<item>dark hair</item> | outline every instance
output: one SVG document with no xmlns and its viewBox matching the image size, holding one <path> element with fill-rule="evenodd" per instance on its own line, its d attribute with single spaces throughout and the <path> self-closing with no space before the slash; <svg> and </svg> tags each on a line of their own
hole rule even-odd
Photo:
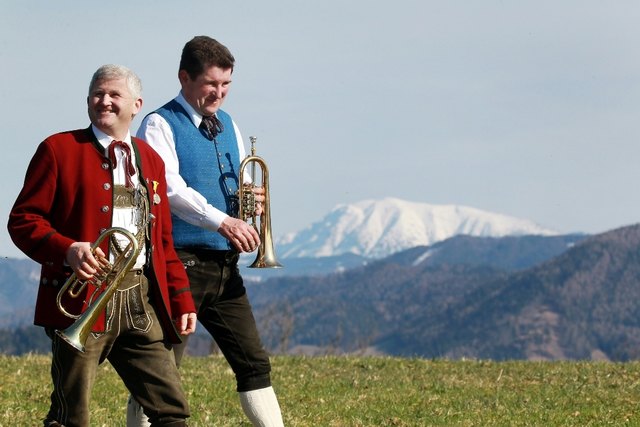
<svg viewBox="0 0 640 427">
<path fill-rule="evenodd" d="M 179 70 L 185 70 L 192 79 L 196 79 L 207 68 L 214 66 L 224 69 L 233 69 L 235 60 L 233 56 L 227 48 L 216 40 L 206 36 L 197 36 L 186 43 L 182 51 Z"/>
</svg>

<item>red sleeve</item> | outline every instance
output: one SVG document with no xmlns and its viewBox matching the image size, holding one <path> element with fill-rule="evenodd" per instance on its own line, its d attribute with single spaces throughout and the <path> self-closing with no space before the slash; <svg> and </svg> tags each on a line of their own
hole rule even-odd
<svg viewBox="0 0 640 427">
<path fill-rule="evenodd" d="M 27 170 L 23 187 L 9 215 L 8 230 L 11 237 L 16 246 L 32 259 L 39 263 L 52 262 L 63 263 L 68 247 L 73 243 L 72 239 L 63 236 L 53 227 L 50 221 L 50 214 L 54 206 L 57 188 L 58 169 L 54 151 L 46 142 L 40 144 L 29 165 Z"/>
<path fill-rule="evenodd" d="M 183 263 L 178 257 L 174 247 L 172 235 L 172 225 L 170 207 L 168 199 L 166 195 L 167 187 L 165 176 L 164 164 L 162 165 L 161 178 L 158 188 L 159 193 L 164 200 L 164 203 L 160 203 L 162 211 L 161 215 L 162 219 L 162 243 L 164 250 L 166 265 L 166 279 L 168 286 L 170 301 L 170 310 L 174 319 L 185 313 L 195 313 L 196 309 L 193 300 L 187 275 Z"/>
</svg>

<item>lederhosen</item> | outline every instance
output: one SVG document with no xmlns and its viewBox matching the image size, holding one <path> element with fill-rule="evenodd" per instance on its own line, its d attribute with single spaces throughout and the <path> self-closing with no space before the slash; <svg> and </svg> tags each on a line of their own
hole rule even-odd
<svg viewBox="0 0 640 427">
<path fill-rule="evenodd" d="M 91 333 L 85 344 L 85 352 L 79 352 L 48 330 L 52 343 L 53 358 L 51 371 L 54 388 L 51 397 L 51 408 L 43 424 L 54 426 L 61 424 L 68 427 L 89 425 L 89 402 L 98 367 L 106 359 L 114 367 L 134 398 L 141 404 L 152 425 L 184 426 L 189 413 L 189 408 L 182 388 L 173 353 L 166 342 L 164 333 L 151 302 L 148 280 L 142 269 L 133 268 L 125 277 L 107 306 L 106 329 L 104 333 Z M 137 241 L 143 246 L 146 241 L 146 217 L 148 213 L 148 197 L 142 185 L 138 185 L 135 190 L 119 185 L 113 185 L 113 209 L 133 209 L 138 219 Z M 112 240 L 109 253 L 121 251 L 120 243 Z"/>
</svg>

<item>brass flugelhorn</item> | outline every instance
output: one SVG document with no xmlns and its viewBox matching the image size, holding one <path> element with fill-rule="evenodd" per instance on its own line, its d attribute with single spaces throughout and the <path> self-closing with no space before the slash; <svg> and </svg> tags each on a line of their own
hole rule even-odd
<svg viewBox="0 0 640 427">
<path fill-rule="evenodd" d="M 240 182 L 238 194 L 239 202 L 239 218 L 250 223 L 260 235 L 260 243 L 257 250 L 257 255 L 255 261 L 248 268 L 280 268 L 283 266 L 277 261 L 273 245 L 271 228 L 270 205 L 269 178 L 269 172 L 265 161 L 260 157 L 255 155 L 255 145 L 257 138 L 252 136 L 250 137 L 251 147 L 251 154 L 244 158 L 240 166 L 239 178 Z M 252 187 L 264 187 L 264 196 L 265 198 L 262 213 L 259 217 L 256 212 L 256 202 Z M 243 180 L 245 168 L 249 165 L 252 167 L 251 174 L 252 184 L 245 184 Z M 256 185 L 256 165 L 261 167 L 262 185 Z"/>
<path fill-rule="evenodd" d="M 111 298 L 117 290 L 121 282 L 134 265 L 139 252 L 139 246 L 136 237 L 126 229 L 119 227 L 112 227 L 103 232 L 91 246 L 92 254 L 105 238 L 118 234 L 123 235 L 129 242 L 125 248 L 118 254 L 112 263 L 107 262 L 103 269 L 97 273 L 93 278 L 85 280 L 78 280 L 75 272 L 70 276 L 58 292 L 56 301 L 58 309 L 66 316 L 75 319 L 75 322 L 64 330 L 56 330 L 56 334 L 80 352 L 84 352 L 84 346 L 93 326 Z M 73 314 L 68 312 L 62 304 L 62 297 L 68 293 L 69 297 L 76 298 L 80 295 L 89 282 L 96 287 L 96 291 L 103 290 L 82 314 Z M 94 292 L 89 300 L 93 298 Z"/>
</svg>

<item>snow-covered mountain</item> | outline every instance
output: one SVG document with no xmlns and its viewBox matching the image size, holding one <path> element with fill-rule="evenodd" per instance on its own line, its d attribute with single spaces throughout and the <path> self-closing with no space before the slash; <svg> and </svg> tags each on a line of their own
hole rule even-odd
<svg viewBox="0 0 640 427">
<path fill-rule="evenodd" d="M 467 235 L 489 237 L 499 237 L 513 235 L 558 235 L 555 231 L 542 227 L 532 221 L 489 212 L 469 207 L 452 205 L 436 205 L 406 201 L 394 198 L 386 198 L 381 200 L 366 200 L 351 204 L 338 205 L 321 220 L 298 232 L 286 234 L 275 241 L 279 256 L 285 258 L 312 257 L 323 257 L 350 253 L 372 258 L 381 258 L 402 250 L 423 245 L 429 245 L 456 235 Z"/>
</svg>

